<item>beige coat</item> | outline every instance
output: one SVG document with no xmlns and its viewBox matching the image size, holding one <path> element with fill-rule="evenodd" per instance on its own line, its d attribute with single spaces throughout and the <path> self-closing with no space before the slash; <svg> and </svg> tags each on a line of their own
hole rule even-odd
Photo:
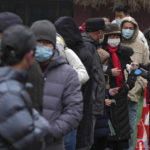
<svg viewBox="0 0 150 150">
<path fill-rule="evenodd" d="M 123 39 L 121 44 L 125 46 L 131 47 L 133 49 L 134 53 L 131 57 L 132 61 L 137 63 L 146 64 L 149 62 L 149 51 L 141 37 L 137 34 L 139 34 L 139 28 L 137 23 L 134 18 L 130 17 L 126 17 L 122 20 L 121 24 L 121 28 L 122 30 L 122 26 L 124 22 L 130 22 L 134 24 L 135 25 L 135 29 L 134 34 L 132 38 L 128 40 Z M 129 90 L 128 96 L 131 101 L 133 101 L 138 102 L 140 98 L 141 94 L 145 87 L 147 83 L 147 81 L 143 78 L 140 76 L 139 77 L 138 75 L 137 80 L 135 84 L 135 86 L 130 92 Z"/>
</svg>

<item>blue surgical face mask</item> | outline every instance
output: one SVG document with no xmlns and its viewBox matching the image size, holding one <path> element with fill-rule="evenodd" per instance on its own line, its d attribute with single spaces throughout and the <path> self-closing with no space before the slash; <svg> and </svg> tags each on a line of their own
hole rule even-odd
<svg viewBox="0 0 150 150">
<path fill-rule="evenodd" d="M 121 20 L 117 19 L 115 20 L 117 25 L 120 26 L 121 22 Z"/>
<path fill-rule="evenodd" d="M 103 66 L 103 71 L 106 72 L 108 68 L 108 66 Z"/>
<path fill-rule="evenodd" d="M 35 58 L 37 61 L 42 63 L 47 61 L 52 57 L 53 53 L 53 49 L 49 47 L 41 45 L 40 46 L 38 45 L 35 52 Z"/>
<path fill-rule="evenodd" d="M 130 39 L 133 35 L 134 34 L 134 30 L 128 29 L 122 29 L 122 36 L 126 39 Z"/>
</svg>

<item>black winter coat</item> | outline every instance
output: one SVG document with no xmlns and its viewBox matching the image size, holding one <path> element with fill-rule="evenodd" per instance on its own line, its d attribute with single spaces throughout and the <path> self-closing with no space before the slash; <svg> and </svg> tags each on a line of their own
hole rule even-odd
<svg viewBox="0 0 150 150">
<path fill-rule="evenodd" d="M 94 115 L 103 115 L 104 111 L 105 88 L 105 80 L 100 60 L 96 50 L 97 48 L 97 44 L 86 32 L 82 37 L 78 28 L 76 24 L 72 18 L 70 17 L 60 17 L 55 23 L 56 28 L 58 33 L 63 37 L 68 47 L 72 49 L 79 57 L 84 65 L 85 66 L 90 78 L 82 87 L 83 96 L 84 106 L 83 118 L 78 129 L 77 140 L 77 148 L 82 148 L 90 145 L 93 144 L 92 136 L 94 135 L 93 118 Z"/>
<path fill-rule="evenodd" d="M 111 107 L 111 120 L 116 133 L 116 136 L 110 137 L 110 140 L 116 141 L 117 140 L 124 140 L 129 138 L 130 136 L 129 115 L 128 117 L 128 104 L 127 95 L 129 90 L 127 86 L 126 85 L 124 74 L 124 71 L 126 67 L 126 64 L 130 64 L 131 62 L 131 61 L 130 57 L 133 53 L 132 49 L 127 47 L 119 46 L 118 51 L 117 49 L 116 53 L 120 61 L 121 66 L 122 70 L 123 78 L 123 85 L 120 89 L 118 93 L 118 94 L 113 97 L 116 101 L 116 104 L 113 104 Z M 112 59 L 111 54 L 107 49 L 106 47 L 102 47 L 108 52 L 109 52 L 110 56 L 108 64 L 108 70 L 114 68 Z M 111 74 L 109 74 L 110 76 L 110 88 L 112 88 L 117 87 L 115 77 L 111 76 Z M 110 72 L 109 70 L 108 72 Z"/>
<path fill-rule="evenodd" d="M 29 95 L 28 94 L 25 89 L 25 75 L 24 71 L 17 71 L 11 68 L 7 67 L 1 67 L 0 70 L 0 150 L 42 150 L 43 145 L 44 141 L 44 136 L 49 133 L 50 133 L 50 130 L 49 123 L 34 110 L 32 109 Z"/>
<path fill-rule="evenodd" d="M 110 131 L 108 121 L 110 117 L 110 107 L 105 105 L 105 112 L 103 116 L 100 115 L 96 118 L 98 118 L 96 122 L 95 129 L 95 138 L 99 138 L 106 137 L 110 134 Z M 110 99 L 109 91 L 107 88 L 105 91 L 105 99 Z"/>
<path fill-rule="evenodd" d="M 84 85 L 83 85 L 82 89 L 84 98 L 84 115 L 78 130 L 77 143 L 78 148 L 80 148 L 88 146 L 92 144 L 93 144 L 93 142 L 92 138 L 94 134 L 94 128 L 95 124 L 93 121 L 93 116 L 96 115 L 103 115 L 104 113 L 104 109 L 105 89 L 105 81 L 104 74 L 102 68 L 102 67 L 97 51 L 97 44 L 91 37 L 88 33 L 84 33 L 83 36 L 84 45 L 86 45 L 86 48 L 79 52 L 78 56 L 79 56 L 86 68 L 88 72 L 90 78 L 88 82 Z"/>
<path fill-rule="evenodd" d="M 90 78 L 89 82 L 85 86 L 85 90 L 91 89 L 86 93 L 89 99 L 89 97 L 90 97 L 92 101 L 93 108 L 93 114 L 98 115 L 103 115 L 104 113 L 104 108 L 105 90 L 105 79 L 102 66 L 97 50 L 98 47 L 98 43 L 92 39 L 92 37 L 87 33 L 83 33 L 82 37 L 83 37 L 84 44 L 85 44 L 87 49 L 85 49 L 85 53 L 89 53 L 89 57 L 90 56 L 92 57 L 88 60 L 85 61 L 88 61 L 88 65 L 86 65 L 86 67 L 88 71 Z M 82 55 L 84 56 L 80 56 L 81 58 L 85 57 L 85 54 Z M 84 64 L 84 61 L 83 62 Z"/>
<path fill-rule="evenodd" d="M 81 36 L 80 32 L 77 26 L 74 21 L 71 17 L 60 17 L 55 23 L 56 28 L 58 33 L 63 37 L 68 47 L 72 49 L 79 57 L 85 66 L 89 75 L 90 78 L 88 82 L 84 85 L 82 89 L 85 101 L 86 104 L 86 101 L 91 108 L 92 105 L 92 113 L 90 109 L 90 111 L 88 111 L 88 113 L 97 114 L 95 115 L 103 114 L 104 112 L 104 108 L 105 88 L 105 80 L 101 63 L 97 51 L 98 43 L 96 43 L 88 33 L 83 34 L 83 36 Z M 88 108 L 86 111 L 89 110 Z"/>
</svg>

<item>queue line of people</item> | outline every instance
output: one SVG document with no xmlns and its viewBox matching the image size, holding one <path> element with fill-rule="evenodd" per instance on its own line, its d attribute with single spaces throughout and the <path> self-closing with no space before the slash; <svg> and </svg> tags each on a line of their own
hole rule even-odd
<svg viewBox="0 0 150 150">
<path fill-rule="evenodd" d="M 16 14 L 9 12 L 1 12 L 0 17 L 1 47 L 0 56 L 0 74 L 1 78 L 0 87 L 1 101 L 0 105 L 1 109 L 0 122 L 0 149 L 25 150 L 29 149 L 50 150 L 94 150 L 103 149 L 118 150 L 133 149 L 133 136 L 139 99 L 141 94 L 147 83 L 147 78 L 149 81 L 149 72 L 142 71 L 141 76 L 135 74 L 135 70 L 139 67 L 147 69 L 149 61 L 149 52 L 148 47 L 139 35 L 139 30 L 137 22 L 131 16 L 127 16 L 121 20 L 120 25 L 113 23 L 105 23 L 104 18 L 90 18 L 85 21 L 85 30 L 82 34 L 73 18 L 67 16 L 58 18 L 54 24 L 47 20 L 40 20 L 33 23 L 30 28 L 25 26 L 21 18 Z M 126 64 L 131 64 L 131 72 L 126 69 Z"/>
</svg>

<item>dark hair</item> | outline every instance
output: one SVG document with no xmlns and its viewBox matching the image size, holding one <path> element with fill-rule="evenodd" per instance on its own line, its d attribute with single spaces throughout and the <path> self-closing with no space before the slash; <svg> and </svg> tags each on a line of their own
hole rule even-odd
<svg viewBox="0 0 150 150">
<path fill-rule="evenodd" d="M 3 65 L 10 65 L 10 66 L 14 65 L 18 63 L 22 60 L 25 55 L 26 54 L 31 50 L 35 50 L 36 46 L 36 39 L 34 35 L 31 30 L 27 27 L 22 25 L 15 25 L 10 27 L 9 27 L 3 32 L 2 37 L 2 43 L 1 41 L 2 49 L 2 54 L 1 58 Z"/>
<path fill-rule="evenodd" d="M 116 12 L 122 12 L 126 15 L 131 15 L 131 11 L 129 6 L 127 5 L 121 5 L 123 4 L 116 6 L 114 10 L 116 11 L 114 12 L 118 11 Z"/>
</svg>

